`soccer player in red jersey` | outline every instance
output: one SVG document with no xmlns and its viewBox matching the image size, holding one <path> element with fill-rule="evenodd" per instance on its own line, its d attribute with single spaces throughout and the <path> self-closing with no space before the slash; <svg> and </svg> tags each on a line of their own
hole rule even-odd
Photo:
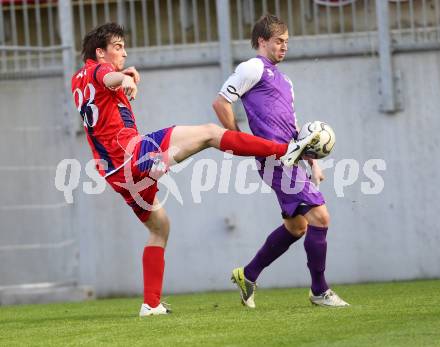
<svg viewBox="0 0 440 347">
<path fill-rule="evenodd" d="M 88 141 L 96 161 L 98 170 L 116 192 L 120 193 L 140 220 L 150 231 L 149 239 L 143 253 L 144 299 L 139 316 L 145 316 L 169 313 L 160 301 L 164 268 L 164 251 L 169 233 L 169 220 L 163 207 L 149 208 L 159 201 L 156 199 L 158 172 L 163 174 L 171 164 L 178 163 L 200 151 L 209 147 L 232 152 L 236 155 L 265 157 L 274 155 L 284 161 L 290 162 L 301 154 L 296 143 L 291 146 L 263 139 L 252 135 L 224 129 L 214 124 L 195 126 L 174 126 L 145 135 L 139 135 L 130 101 L 136 99 L 140 77 L 134 66 L 124 69 L 126 54 L 123 27 L 110 22 L 96 28 L 84 36 L 82 54 L 85 65 L 72 76 L 72 92 L 76 106 L 83 119 Z M 146 180 L 147 184 L 133 194 L 131 187 Z M 162 170 L 152 170 L 161 166 Z M 168 150 L 173 148 L 173 154 Z"/>
</svg>

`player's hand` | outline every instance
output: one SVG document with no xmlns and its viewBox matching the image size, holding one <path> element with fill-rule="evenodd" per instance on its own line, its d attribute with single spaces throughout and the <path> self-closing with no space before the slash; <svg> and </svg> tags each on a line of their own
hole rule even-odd
<svg viewBox="0 0 440 347">
<path fill-rule="evenodd" d="M 311 181 L 317 186 L 319 186 L 320 182 L 324 180 L 325 178 L 325 177 L 322 170 L 318 164 L 316 160 L 313 160 L 313 163 L 311 167 L 312 172 Z"/>
<path fill-rule="evenodd" d="M 136 97 L 137 91 L 137 87 L 135 81 L 134 83 L 134 78 L 128 75 L 125 75 L 122 82 L 121 87 L 124 93 L 130 101 L 135 99 Z"/>
<path fill-rule="evenodd" d="M 127 68 L 122 71 L 120 71 L 124 74 L 132 77 L 136 85 L 137 84 L 140 82 L 140 75 L 137 70 L 136 70 L 134 66 L 132 66 Z"/>
</svg>

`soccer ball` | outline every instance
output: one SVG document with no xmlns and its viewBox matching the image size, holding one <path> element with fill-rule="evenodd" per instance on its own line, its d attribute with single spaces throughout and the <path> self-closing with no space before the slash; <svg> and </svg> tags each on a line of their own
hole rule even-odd
<svg viewBox="0 0 440 347">
<path fill-rule="evenodd" d="M 305 148 L 303 155 L 315 159 L 320 159 L 325 157 L 329 155 L 334 147 L 335 141 L 335 134 L 332 128 L 327 124 L 323 122 L 319 121 L 312 121 L 314 122 L 309 122 L 303 125 L 300 131 L 298 136 L 298 140 L 300 140 L 312 133 L 314 131 L 319 131 L 320 136 L 319 141 L 314 141 L 309 145 Z"/>
</svg>

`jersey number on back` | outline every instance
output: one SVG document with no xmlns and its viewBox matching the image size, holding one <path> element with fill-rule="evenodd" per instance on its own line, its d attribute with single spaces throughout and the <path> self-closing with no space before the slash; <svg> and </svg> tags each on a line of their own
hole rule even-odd
<svg viewBox="0 0 440 347">
<path fill-rule="evenodd" d="M 84 91 L 82 91 L 78 88 L 75 89 L 73 93 L 74 98 L 77 102 L 76 106 L 78 111 L 81 115 L 84 121 L 84 126 L 90 127 L 94 127 L 98 121 L 99 115 L 99 111 L 96 105 L 94 104 L 95 90 L 94 86 L 89 82 L 84 89 Z"/>
</svg>

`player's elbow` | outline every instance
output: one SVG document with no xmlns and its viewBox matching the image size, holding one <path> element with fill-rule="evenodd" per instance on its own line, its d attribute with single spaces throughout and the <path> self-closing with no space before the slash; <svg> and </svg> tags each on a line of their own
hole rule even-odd
<svg viewBox="0 0 440 347">
<path fill-rule="evenodd" d="M 218 101 L 214 100 L 211 106 L 212 106 L 213 110 L 217 113 L 217 102 Z"/>
</svg>

